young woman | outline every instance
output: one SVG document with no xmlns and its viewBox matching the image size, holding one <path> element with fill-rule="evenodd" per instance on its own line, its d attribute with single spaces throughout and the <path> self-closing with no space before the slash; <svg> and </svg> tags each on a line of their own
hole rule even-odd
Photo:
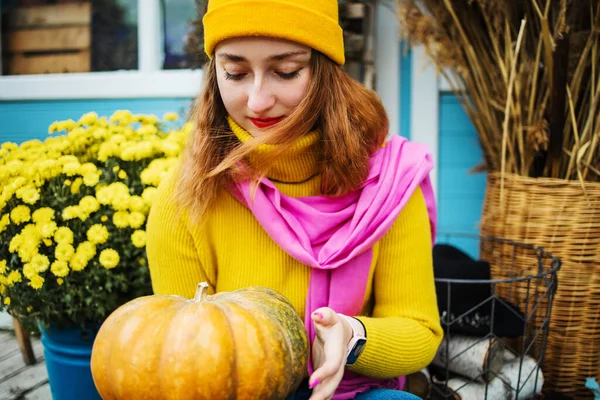
<svg viewBox="0 0 600 400">
<path fill-rule="evenodd" d="M 255 285 L 269 287 L 285 295 L 305 321 L 311 342 L 311 362 L 305 387 L 296 394 L 295 399 L 408 399 L 416 397 L 402 391 L 405 376 L 430 364 L 442 339 L 434 285 L 431 248 L 435 232 L 435 208 L 428 175 L 433 165 L 424 147 L 393 135 L 388 141 L 388 117 L 378 97 L 347 76 L 340 67 L 344 64 L 344 48 L 336 0 L 210 0 L 204 22 L 206 51 L 211 60 L 205 69 L 205 84 L 193 111 L 195 129 L 180 167 L 161 183 L 147 223 L 147 249 L 154 292 L 193 297 L 198 282 L 207 281 L 212 292 L 229 291 Z"/>
</svg>

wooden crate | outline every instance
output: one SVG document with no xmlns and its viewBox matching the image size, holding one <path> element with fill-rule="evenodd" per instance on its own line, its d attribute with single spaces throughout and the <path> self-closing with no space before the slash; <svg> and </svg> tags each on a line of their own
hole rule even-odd
<svg viewBox="0 0 600 400">
<path fill-rule="evenodd" d="M 12 75 L 81 72 L 89 72 L 91 67 L 90 57 L 91 39 L 91 11 L 92 7 L 90 2 L 69 3 L 15 8 L 9 15 L 7 31 L 6 51 L 8 55 L 8 74 Z"/>
</svg>

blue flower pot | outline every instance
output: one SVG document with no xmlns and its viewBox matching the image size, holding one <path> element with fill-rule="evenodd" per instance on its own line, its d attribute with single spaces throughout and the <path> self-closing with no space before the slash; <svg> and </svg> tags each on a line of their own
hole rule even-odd
<svg viewBox="0 0 600 400">
<path fill-rule="evenodd" d="M 99 327 L 84 331 L 80 328 L 58 329 L 54 327 L 45 328 L 40 325 L 40 330 L 42 335 L 41 340 L 44 347 L 44 353 L 53 400 L 101 400 L 93 381 L 90 364 L 93 343 L 98 331 Z"/>
</svg>

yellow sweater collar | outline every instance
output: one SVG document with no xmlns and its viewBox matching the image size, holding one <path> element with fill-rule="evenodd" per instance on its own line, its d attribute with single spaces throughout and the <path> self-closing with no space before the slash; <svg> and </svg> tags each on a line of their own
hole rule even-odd
<svg viewBox="0 0 600 400">
<path fill-rule="evenodd" d="M 317 144 L 319 137 L 318 131 L 312 131 L 298 139 L 292 146 L 289 152 L 285 154 L 282 158 L 274 163 L 267 174 L 267 178 L 278 182 L 295 183 L 303 182 L 319 173 L 318 160 Z M 253 136 L 240 126 L 230 117 L 228 117 L 228 122 L 231 130 L 242 143 L 252 140 Z M 249 155 L 249 163 L 252 164 L 252 160 L 258 157 L 264 158 L 269 156 L 274 149 L 275 145 L 264 144 Z"/>
</svg>

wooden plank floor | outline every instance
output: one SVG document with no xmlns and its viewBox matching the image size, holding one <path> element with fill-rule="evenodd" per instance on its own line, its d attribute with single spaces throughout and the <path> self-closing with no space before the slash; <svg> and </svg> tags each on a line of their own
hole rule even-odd
<svg viewBox="0 0 600 400">
<path fill-rule="evenodd" d="M 37 339 L 32 337 L 32 345 L 37 362 L 33 365 L 28 366 L 24 363 L 22 355 L 13 332 L 8 330 L 0 330 L 0 399 L 5 400 L 52 400 L 48 380 L 46 366 L 44 360 L 42 343 Z"/>
</svg>

